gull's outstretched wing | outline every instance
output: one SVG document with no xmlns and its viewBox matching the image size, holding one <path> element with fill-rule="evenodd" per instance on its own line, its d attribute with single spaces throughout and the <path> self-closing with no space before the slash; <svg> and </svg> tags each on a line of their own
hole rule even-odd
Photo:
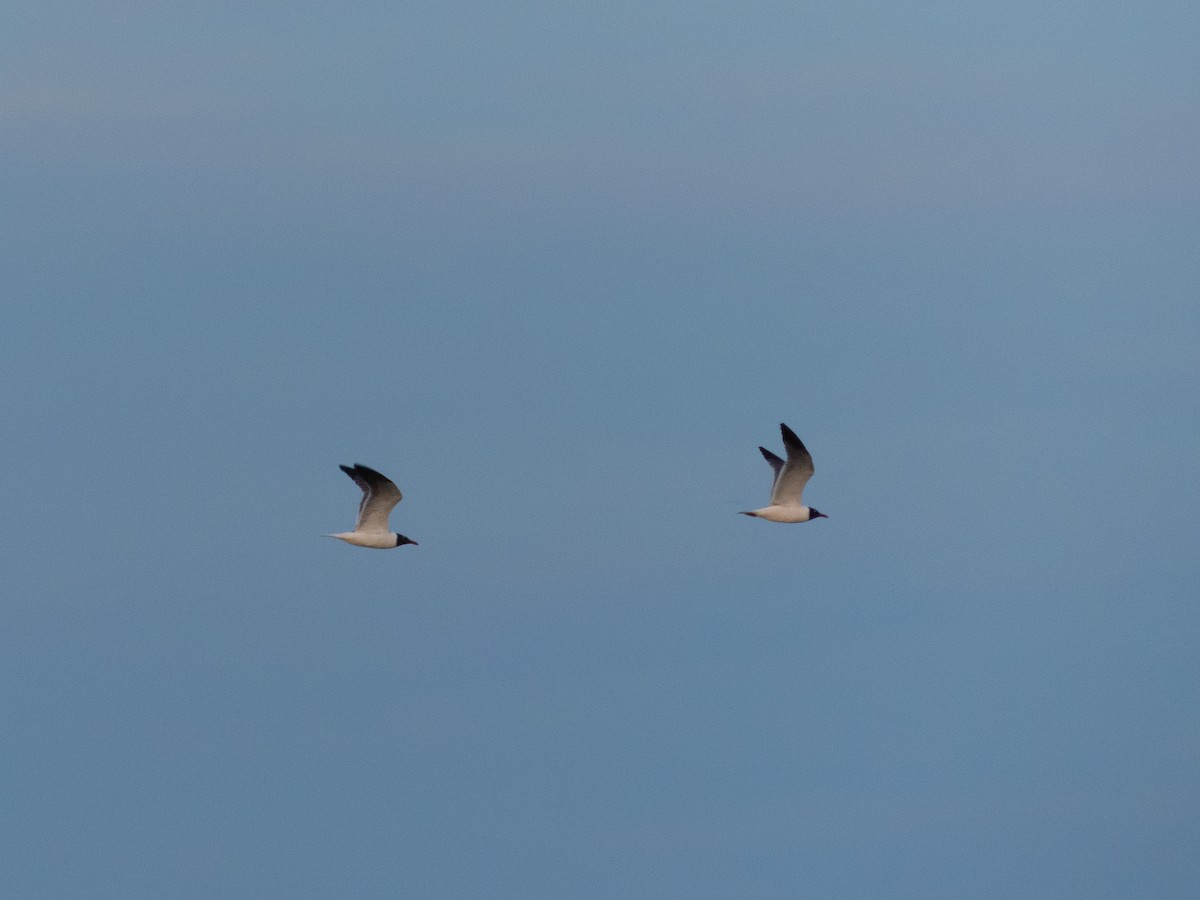
<svg viewBox="0 0 1200 900">
<path fill-rule="evenodd" d="M 774 486 L 778 479 L 780 472 L 785 465 L 784 460 L 764 447 L 760 446 L 759 449 L 764 458 L 771 466 L 774 474 L 772 486 L 772 492 L 774 492 Z"/>
<path fill-rule="evenodd" d="M 812 458 L 802 442 L 787 425 L 781 423 L 781 431 L 787 456 L 787 460 L 778 471 L 772 492 L 771 501 L 772 505 L 787 506 L 801 506 L 803 491 L 814 471 Z"/>
<path fill-rule="evenodd" d="M 341 464 L 340 468 L 362 489 L 363 494 L 355 527 L 355 532 L 389 532 L 388 518 L 391 511 L 402 498 L 401 492 L 392 481 L 378 472 L 360 464 L 355 464 L 352 468 Z"/>
</svg>

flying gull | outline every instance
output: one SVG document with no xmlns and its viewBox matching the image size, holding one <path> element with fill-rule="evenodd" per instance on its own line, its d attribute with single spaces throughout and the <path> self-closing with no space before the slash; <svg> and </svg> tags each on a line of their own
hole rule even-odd
<svg viewBox="0 0 1200 900">
<path fill-rule="evenodd" d="M 782 422 L 780 426 L 787 457 L 785 461 L 764 447 L 758 448 L 775 473 L 770 503 L 767 507 L 741 513 L 745 515 L 782 523 L 798 523 L 828 516 L 802 504 L 802 493 L 814 470 L 812 458 L 802 442 L 787 425 Z"/>
<path fill-rule="evenodd" d="M 392 481 L 377 471 L 356 463 L 352 468 L 341 464 L 340 468 L 364 491 L 354 531 L 327 535 L 360 547 L 385 549 L 418 543 L 403 535 L 390 531 L 388 521 L 390 512 L 402 498 L 401 492 Z"/>
</svg>

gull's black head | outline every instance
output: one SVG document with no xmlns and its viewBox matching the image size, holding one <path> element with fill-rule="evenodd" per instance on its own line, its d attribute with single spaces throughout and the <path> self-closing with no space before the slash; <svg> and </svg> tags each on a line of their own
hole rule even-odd
<svg viewBox="0 0 1200 900">
<path fill-rule="evenodd" d="M 809 517 L 809 521 L 814 520 L 817 518 L 827 518 L 829 517 L 814 508 L 810 508 Z"/>
<path fill-rule="evenodd" d="M 417 542 L 401 534 L 397 534 L 395 547 L 399 547 L 406 544 L 417 545 Z"/>
</svg>

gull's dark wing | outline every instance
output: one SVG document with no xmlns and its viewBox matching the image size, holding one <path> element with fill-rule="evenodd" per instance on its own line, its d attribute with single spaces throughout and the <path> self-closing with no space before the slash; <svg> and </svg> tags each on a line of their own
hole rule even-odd
<svg viewBox="0 0 1200 900">
<path fill-rule="evenodd" d="M 393 482 L 381 473 L 357 463 L 353 467 L 339 466 L 362 489 L 363 494 L 354 531 L 366 532 L 389 532 L 388 519 L 390 512 L 402 498 L 401 492 Z"/>
<path fill-rule="evenodd" d="M 802 505 L 802 493 L 814 470 L 812 458 L 803 443 L 787 425 L 781 423 L 781 431 L 787 456 L 787 460 L 777 475 L 772 494 L 772 505 Z"/>
<path fill-rule="evenodd" d="M 785 464 L 784 460 L 764 447 L 760 446 L 759 449 L 764 458 L 771 465 L 774 475 L 773 480 L 772 491 L 774 491 L 774 483 L 778 480 L 779 474 Z"/>
</svg>

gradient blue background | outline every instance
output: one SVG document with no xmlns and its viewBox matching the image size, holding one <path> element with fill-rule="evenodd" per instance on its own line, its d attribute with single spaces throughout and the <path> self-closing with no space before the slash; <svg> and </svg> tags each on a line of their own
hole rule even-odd
<svg viewBox="0 0 1200 900">
<path fill-rule="evenodd" d="M 1197 604 L 1200 285 L 1200 7 L 1186 2 L 490 3 L 50 3 L 10 10 L 0 35 L 2 571 L 0 614 L 2 894 L 22 898 L 1193 898 L 1200 895 L 1200 608 Z M 780 449 L 778 422 L 795 427 L 817 459 L 807 499 L 830 519 L 784 527 L 734 515 L 765 502 L 771 477 L 755 446 Z M 318 537 L 352 525 L 358 491 L 336 466 L 356 461 L 389 473 L 407 494 L 392 522 L 421 546 L 378 554 Z"/>
</svg>

